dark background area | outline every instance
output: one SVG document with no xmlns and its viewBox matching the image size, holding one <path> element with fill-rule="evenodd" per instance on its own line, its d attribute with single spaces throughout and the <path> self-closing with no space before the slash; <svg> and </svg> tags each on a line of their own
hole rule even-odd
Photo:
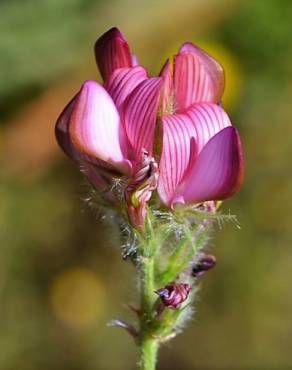
<svg viewBox="0 0 292 370">
<path fill-rule="evenodd" d="M 138 354 L 132 341 L 123 331 L 105 326 L 111 318 L 131 316 L 123 304 L 136 301 L 134 270 L 130 264 L 121 260 L 119 232 L 111 220 L 103 220 L 86 204 L 88 189 L 81 174 L 57 147 L 54 137 L 54 124 L 60 111 L 85 79 L 99 79 L 93 56 L 94 40 L 112 26 L 118 26 L 125 34 L 138 59 L 155 75 L 165 59 L 175 53 L 179 45 L 186 40 L 197 43 L 218 59 L 225 67 L 227 84 L 224 103 L 234 123 L 240 130 L 245 149 L 246 179 L 240 195 L 224 203 L 224 210 L 237 215 L 241 226 L 240 231 L 232 224 L 226 224 L 211 241 L 212 251 L 218 258 L 218 266 L 202 279 L 202 286 L 193 321 L 185 332 L 162 348 L 158 369 L 211 370 L 227 369 L 262 370 L 292 368 L 292 298 L 291 294 L 292 236 L 291 219 L 292 175 L 292 124 L 291 120 L 292 76 L 291 18 L 292 4 L 291 0 L 200 0 L 160 1 L 27 0 L 0 0 L 0 152 L 0 370 L 117 370 L 134 369 Z"/>
</svg>

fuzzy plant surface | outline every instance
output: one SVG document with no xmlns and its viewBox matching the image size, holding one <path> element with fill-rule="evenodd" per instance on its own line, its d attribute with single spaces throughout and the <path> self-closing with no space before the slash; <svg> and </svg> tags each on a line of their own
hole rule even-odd
<svg viewBox="0 0 292 370">
<path fill-rule="evenodd" d="M 193 312 L 192 304 L 196 296 L 199 279 L 216 264 L 216 257 L 206 252 L 209 238 L 216 224 L 226 220 L 237 221 L 232 215 L 222 215 L 219 209 L 223 200 L 232 196 L 239 191 L 243 180 L 243 156 L 239 133 L 222 107 L 221 100 L 224 90 L 224 72 L 222 66 L 208 54 L 190 42 L 184 43 L 172 61 L 167 60 L 157 77 L 150 77 L 146 69 L 140 65 L 121 32 L 116 28 L 112 28 L 99 38 L 95 44 L 95 57 L 103 80 L 102 84 L 92 80 L 84 82 L 80 90 L 71 100 L 58 118 L 55 131 L 57 140 L 62 149 L 80 168 L 92 186 L 92 199 L 106 212 L 112 212 L 124 238 L 122 257 L 135 265 L 139 281 L 140 303 L 130 307 L 136 317 L 133 323 L 113 319 L 111 325 L 123 328 L 133 337 L 139 349 L 140 356 L 138 364 L 141 370 L 155 370 L 159 345 L 173 338 L 182 331 Z"/>
</svg>

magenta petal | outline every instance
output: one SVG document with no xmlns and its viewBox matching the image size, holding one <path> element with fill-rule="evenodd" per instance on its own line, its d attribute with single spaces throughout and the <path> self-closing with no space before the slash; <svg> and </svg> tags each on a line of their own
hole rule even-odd
<svg viewBox="0 0 292 370">
<path fill-rule="evenodd" d="M 55 133 L 57 141 L 59 145 L 65 153 L 73 160 L 78 162 L 85 161 L 95 163 L 98 161 L 96 159 L 86 154 L 79 151 L 73 144 L 70 137 L 69 131 L 69 127 L 71 115 L 76 101 L 76 95 L 67 105 L 63 111 L 58 118 L 55 129 Z"/>
<path fill-rule="evenodd" d="M 110 96 L 102 86 L 93 81 L 86 81 L 83 85 L 79 93 L 71 115 L 69 131 L 74 146 L 83 153 L 94 157 L 112 165 L 122 172 L 127 173 L 130 169 L 122 151 L 122 147 L 126 149 L 127 143 L 123 133 L 118 112 Z"/>
<path fill-rule="evenodd" d="M 132 65 L 132 56 L 130 52 L 129 46 L 126 41 L 121 32 L 116 28 L 112 28 L 104 34 L 96 41 L 95 46 L 95 53 L 96 61 L 102 76 L 105 81 L 109 78 L 113 71 L 118 68 L 131 67 Z"/>
<path fill-rule="evenodd" d="M 199 153 L 207 142 L 216 134 L 220 131 L 226 127 L 231 126 L 230 120 L 227 114 L 221 107 L 216 104 L 210 103 L 199 103 L 195 104 L 185 111 L 183 115 L 190 126 L 192 125 L 195 131 L 193 136 L 194 136 L 196 142 L 197 152 Z"/>
<path fill-rule="evenodd" d="M 143 67 L 137 66 L 138 67 L 126 68 L 121 68 L 114 71 L 108 81 L 104 86 L 111 96 L 118 109 L 129 94 L 134 90 L 136 86 L 147 78 L 147 72 Z"/>
<path fill-rule="evenodd" d="M 162 116 L 163 134 L 163 144 L 161 158 L 159 166 L 160 170 L 160 174 L 158 188 L 158 192 L 161 199 L 166 205 L 169 205 L 174 195 L 177 186 L 180 182 L 188 166 L 191 153 L 191 138 L 196 135 L 196 130 L 191 120 L 186 115 L 180 114 L 176 114 L 174 115 L 168 115 Z"/>
<path fill-rule="evenodd" d="M 196 102 L 209 102 L 218 103 L 222 96 L 224 89 L 224 71 L 220 64 L 218 63 L 206 53 L 204 51 L 190 43 L 185 43 L 178 54 L 175 58 L 174 69 L 174 78 L 176 102 L 178 111 L 186 108 Z"/>
<path fill-rule="evenodd" d="M 160 90 L 162 82 L 161 78 L 149 78 L 138 85 L 126 100 L 123 107 L 123 122 L 127 136 L 133 148 L 133 159 L 137 159 L 140 160 L 142 149 L 148 150 L 150 156 L 152 155 L 154 135 L 157 117 L 157 113 L 160 95 Z"/>
<path fill-rule="evenodd" d="M 182 198 L 185 203 L 196 203 L 211 200 L 222 200 L 235 194 L 239 189 L 243 180 L 243 161 L 242 148 L 239 135 L 237 131 L 234 127 L 227 127 L 214 136 L 205 146 L 196 160 L 191 164 L 189 169 L 177 190 L 172 203 L 182 202 Z"/>
<path fill-rule="evenodd" d="M 183 113 L 179 114 L 167 115 L 162 116 L 163 130 L 163 144 L 160 165 L 160 176 L 158 190 L 160 197 L 165 204 L 170 203 L 177 187 L 184 175 L 188 167 L 190 160 L 195 160 L 195 158 L 200 152 L 206 143 L 215 135 L 224 128 L 231 125 L 229 118 L 222 108 L 215 104 L 209 103 L 195 104 Z"/>
</svg>

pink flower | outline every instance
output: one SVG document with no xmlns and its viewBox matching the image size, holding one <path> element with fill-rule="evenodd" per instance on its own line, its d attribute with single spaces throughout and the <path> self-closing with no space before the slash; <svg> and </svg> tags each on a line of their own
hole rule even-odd
<svg viewBox="0 0 292 370">
<path fill-rule="evenodd" d="M 56 128 L 56 139 L 66 154 L 82 166 L 83 170 L 89 179 L 95 186 L 104 191 L 108 190 L 112 179 L 112 174 L 130 177 L 137 169 L 142 159 L 142 154 L 145 150 L 152 156 L 153 141 L 162 82 L 162 77 L 149 78 L 145 69 L 137 64 L 135 56 L 131 54 L 127 43 L 118 29 L 114 28 L 105 33 L 95 44 L 95 53 L 97 63 L 104 81 L 103 85 L 93 81 L 86 81 L 77 94 L 64 109 L 57 121 Z"/>
<path fill-rule="evenodd" d="M 222 67 L 212 58 L 202 50 L 190 43 L 185 43 L 174 58 L 173 75 L 169 61 L 167 61 L 160 74 L 164 79 L 162 100 L 163 112 L 161 119 L 163 134 L 162 150 L 160 162 L 160 176 L 158 188 L 159 196 L 167 206 L 172 206 L 176 203 L 197 203 L 210 200 L 220 200 L 230 197 L 238 191 L 243 179 L 243 160 L 241 144 L 238 132 L 231 124 L 229 117 L 219 105 L 224 89 L 224 73 Z"/>
<path fill-rule="evenodd" d="M 238 132 L 232 125 L 227 115 L 219 105 L 224 89 L 224 75 L 222 67 L 201 49 L 189 43 L 184 44 L 174 59 L 173 75 L 169 61 L 164 65 L 159 77 L 150 78 L 144 68 L 137 64 L 136 57 L 131 53 L 128 44 L 118 29 L 114 28 L 103 35 L 95 44 L 95 54 L 97 63 L 104 81 L 102 85 L 94 81 L 86 81 L 77 94 L 68 104 L 58 119 L 56 126 L 56 137 L 64 152 L 81 165 L 89 180 L 97 187 L 105 192 L 109 190 L 113 175 L 128 178 L 125 197 L 131 220 L 141 225 L 145 216 L 145 207 L 158 183 L 158 193 L 163 203 L 170 207 L 177 203 L 198 203 L 210 200 L 221 200 L 231 196 L 239 190 L 243 177 L 243 162 L 241 145 Z M 157 167 L 153 157 L 159 157 L 159 181 Z M 153 153 L 154 147 L 157 152 L 162 143 L 161 153 Z M 109 197 L 114 196 L 108 192 Z"/>
</svg>

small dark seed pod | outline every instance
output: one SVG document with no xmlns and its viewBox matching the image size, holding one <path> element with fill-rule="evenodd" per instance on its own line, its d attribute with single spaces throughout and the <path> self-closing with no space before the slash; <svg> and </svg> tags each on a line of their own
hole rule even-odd
<svg viewBox="0 0 292 370">
<path fill-rule="evenodd" d="M 197 277 L 203 276 L 206 272 L 207 271 L 212 268 L 216 265 L 216 257 L 212 255 L 206 255 L 205 253 L 201 253 L 196 256 L 192 269 L 192 276 Z"/>
<path fill-rule="evenodd" d="M 168 307 L 172 309 L 177 309 L 188 297 L 191 287 L 189 284 L 179 283 L 170 283 L 163 288 L 159 289 L 154 293 L 158 294 L 164 306 Z"/>
</svg>

